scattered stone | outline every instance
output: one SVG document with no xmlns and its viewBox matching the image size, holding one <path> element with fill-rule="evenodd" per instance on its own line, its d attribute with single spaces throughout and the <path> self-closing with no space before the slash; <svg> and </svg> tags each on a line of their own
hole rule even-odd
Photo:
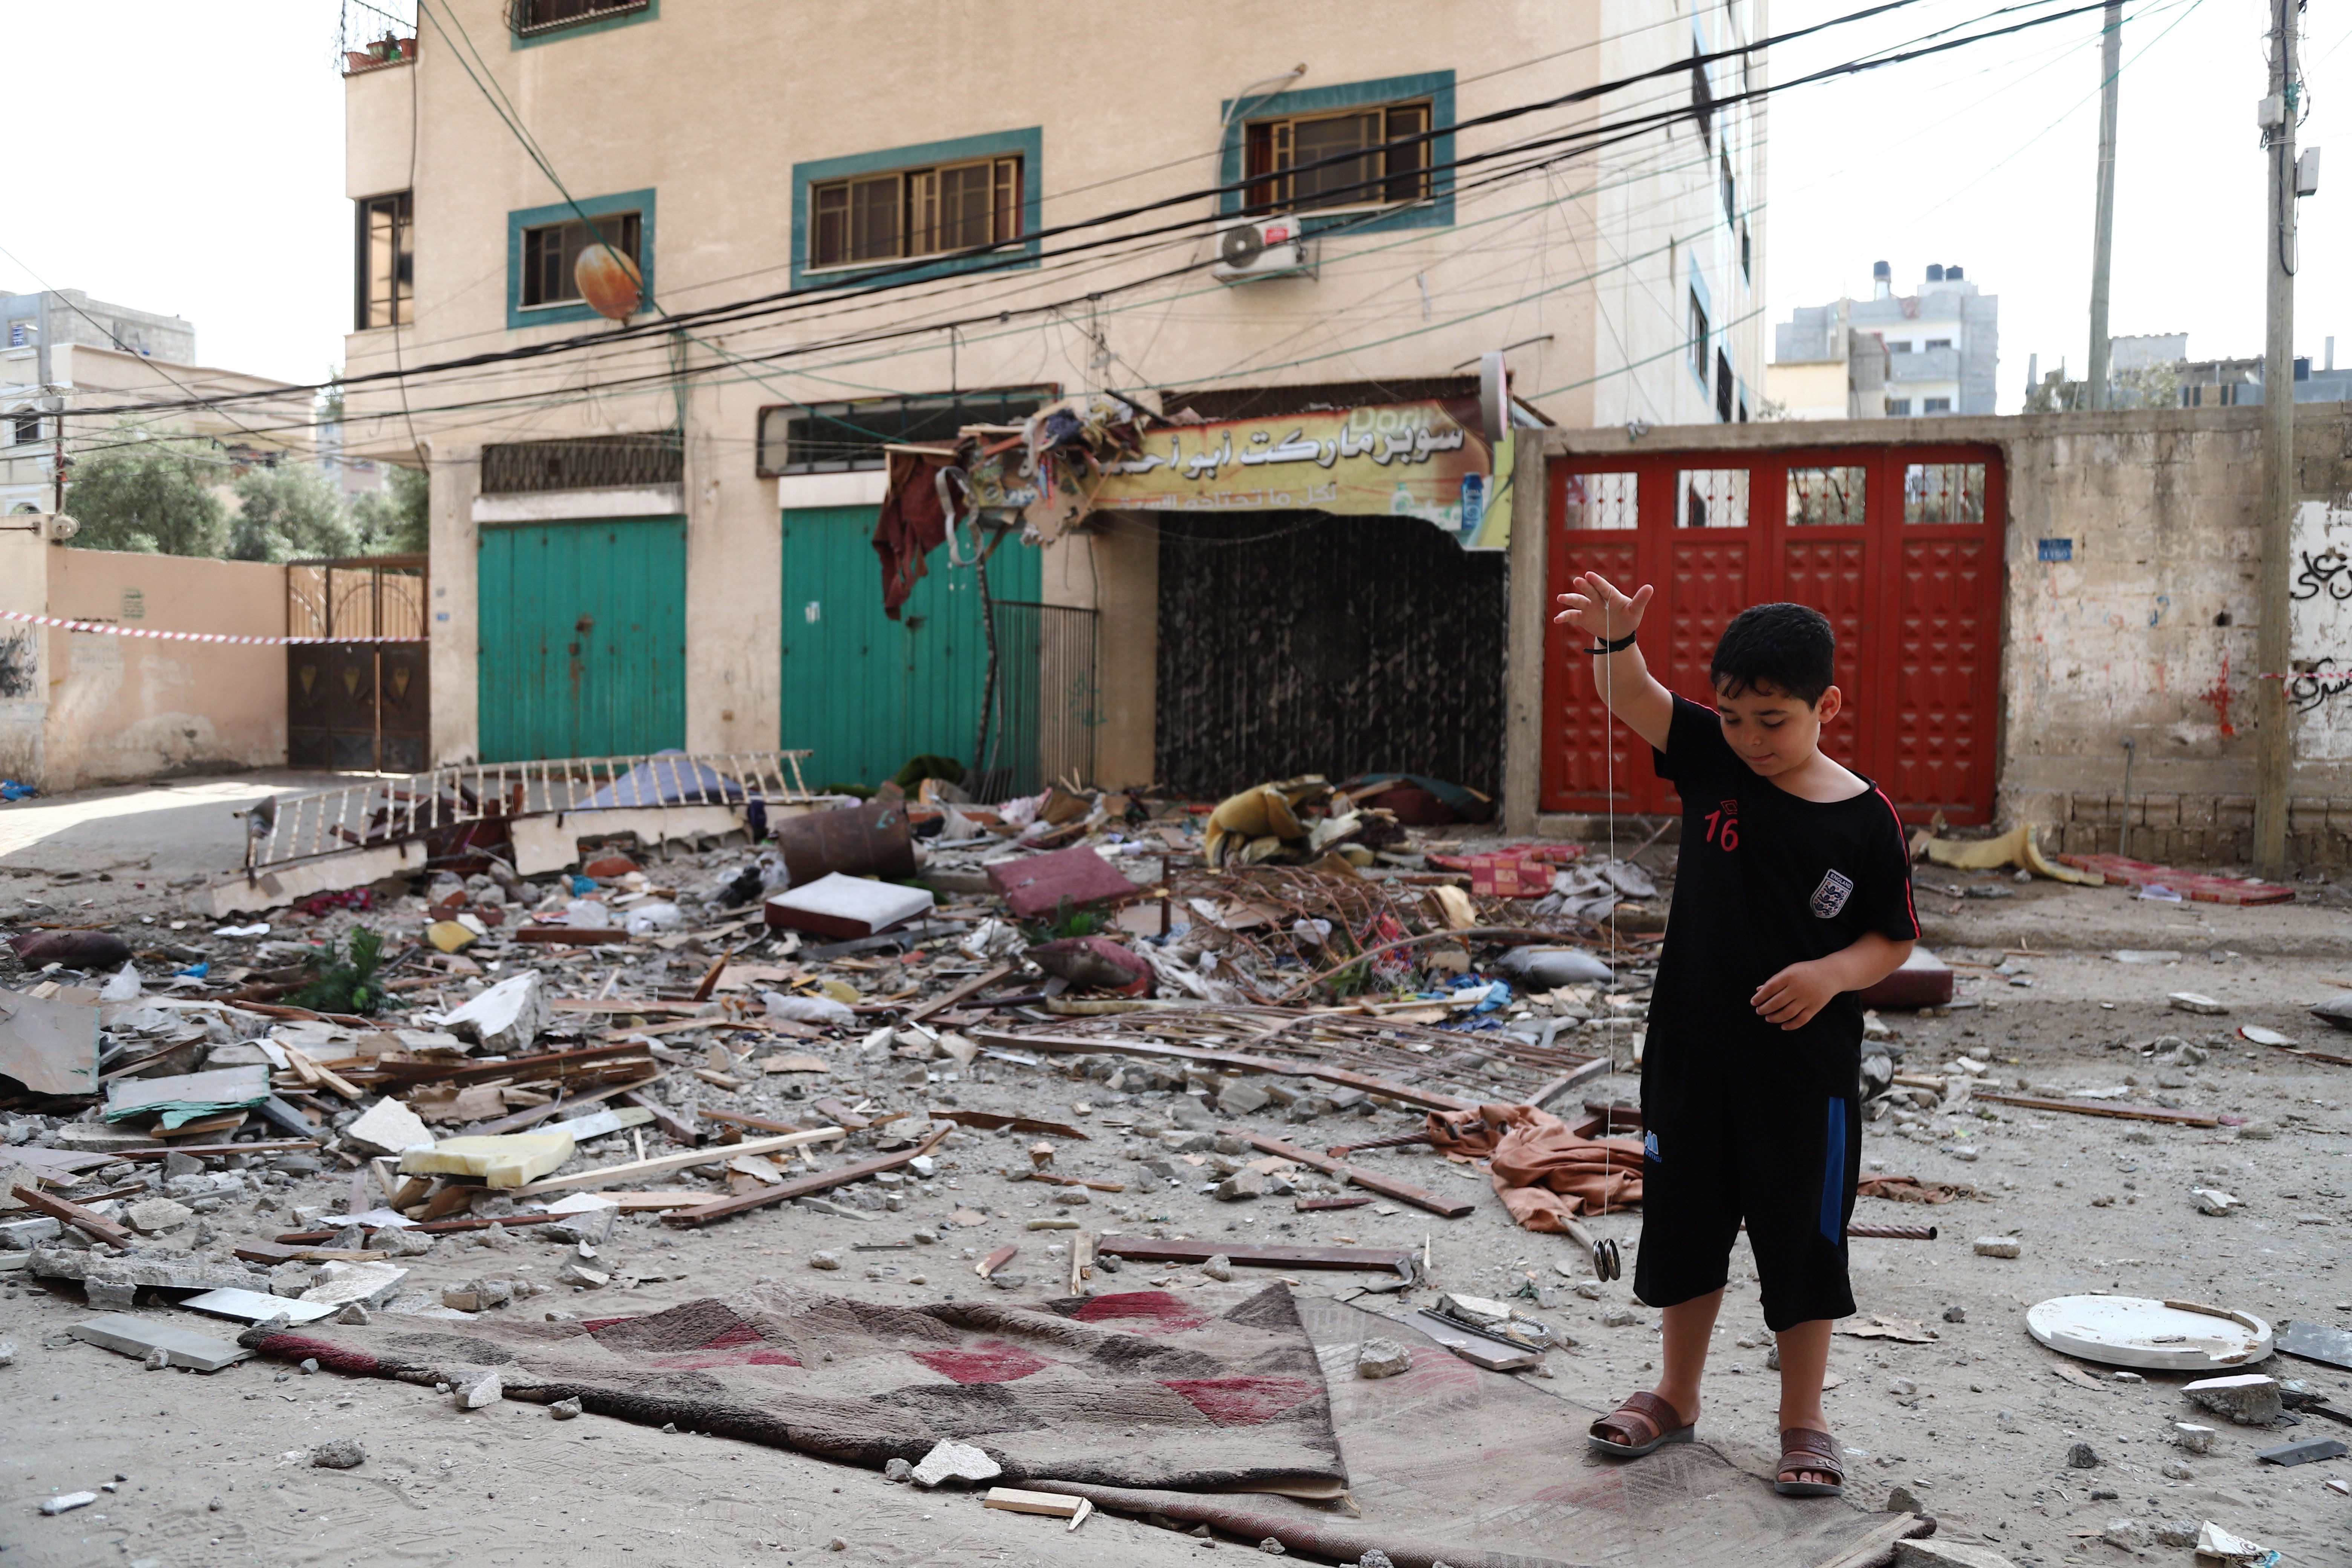
<svg viewBox="0 0 2352 1568">
<path fill-rule="evenodd" d="M 2172 1429 L 2173 1442 L 2187 1452 L 2203 1455 L 2212 1451 L 2218 1434 L 2216 1429 L 2205 1426 L 2187 1423 L 2175 1423 Z"/>
<path fill-rule="evenodd" d="M 334 1321 L 339 1323 L 352 1325 L 365 1325 L 371 1321 L 371 1315 L 366 1306 L 360 1301 L 352 1301 L 337 1313 Z"/>
<path fill-rule="evenodd" d="M 1356 1367 L 1357 1374 L 1360 1378 L 1376 1379 L 1400 1374 L 1411 1369 L 1411 1354 L 1404 1347 L 1390 1340 L 1375 1338 L 1365 1341 L 1360 1346 Z"/>
<path fill-rule="evenodd" d="M 2195 1479 L 2196 1474 L 2192 1467 L 2179 1460 L 2170 1460 L 2160 1466 L 2160 1474 L 2164 1479 L 2175 1480 Z"/>
<path fill-rule="evenodd" d="M 893 1458 L 885 1464 L 885 1479 L 893 1483 L 905 1483 L 910 1479 L 914 1467 L 909 1461 L 902 1458 Z"/>
<path fill-rule="evenodd" d="M 1994 1236 L 1976 1238 L 1973 1245 L 1975 1255 L 2000 1258 L 2018 1258 L 2021 1255 L 2021 1243 L 2017 1237 Z"/>
<path fill-rule="evenodd" d="M 1214 1195 L 1221 1201 L 1234 1202 L 1257 1198 L 1265 1194 L 1266 1179 L 1263 1173 L 1244 1166 L 1224 1179 L 1217 1187 Z"/>
<path fill-rule="evenodd" d="M 16 1355 L 16 1346 L 13 1342 L 0 1341 L 0 1367 L 6 1367 L 14 1364 Z"/>
<path fill-rule="evenodd" d="M 2116 1518 L 2107 1521 L 2099 1539 L 2106 1544 L 2128 1551 L 2137 1551 L 2147 1545 L 2149 1533 L 2145 1523 L 2136 1519 Z"/>
<path fill-rule="evenodd" d="M 435 1237 L 407 1227 L 383 1226 L 368 1237 L 364 1249 L 382 1252 L 392 1257 L 419 1257 L 433 1252 L 436 1242 Z"/>
<path fill-rule="evenodd" d="M 2193 1403 L 2225 1415 L 2238 1425 L 2267 1426 L 2276 1422 L 2284 1408 L 2277 1379 L 2263 1374 L 2250 1373 L 2193 1382 L 2184 1386 L 2181 1392 Z"/>
<path fill-rule="evenodd" d="M 2149 1535 L 2153 1544 L 2168 1547 L 2194 1547 L 2198 1538 L 2198 1522 L 2192 1520 L 2170 1520 L 2158 1521 L 2150 1527 Z"/>
<path fill-rule="evenodd" d="M 2088 1442 L 2076 1442 L 2068 1448 L 2065 1463 L 2071 1468 L 2095 1468 L 2102 1463 L 2101 1458 Z"/>
<path fill-rule="evenodd" d="M 1604 1309 L 1601 1320 L 1604 1327 L 1613 1328 L 1633 1326 L 1642 1321 L 1641 1314 L 1629 1305 L 1615 1304 Z"/>
<path fill-rule="evenodd" d="M 575 1418 L 583 1413 L 583 1405 L 579 1397 L 574 1396 L 551 1403 L 548 1408 L 552 1418 L 559 1421 L 568 1421 Z"/>
<path fill-rule="evenodd" d="M 356 1437 L 346 1436 L 331 1439 L 313 1447 L 309 1454 L 313 1467 L 342 1469 L 356 1468 L 366 1460 L 365 1451 Z"/>
<path fill-rule="evenodd" d="M 2169 994 L 2168 999 L 2171 1006 L 2178 1010 L 2203 1016 L 2223 1016 L 2229 1013 L 2229 1007 L 2216 999 L 2193 992 Z"/>
<path fill-rule="evenodd" d="M 159 1235 L 176 1229 L 195 1218 L 194 1210 L 170 1198 L 158 1196 L 146 1199 L 131 1205 L 125 1211 L 124 1219 L 131 1228 L 144 1235 Z"/>
<path fill-rule="evenodd" d="M 822 1270 L 837 1270 L 843 1266 L 837 1254 L 828 1250 L 818 1250 L 811 1254 L 807 1261 L 810 1268 Z"/>
<path fill-rule="evenodd" d="M 1281 1541 L 1273 1537 L 1266 1537 L 1258 1543 L 1258 1549 L 1265 1554 L 1278 1556 L 1286 1554 L 1286 1549 Z"/>
<path fill-rule="evenodd" d="M 944 1440 L 936 1445 L 910 1472 L 911 1480 L 927 1488 L 934 1488 L 952 1479 L 974 1485 L 992 1480 L 1002 1473 L 1001 1467 L 982 1449 L 971 1446 Z"/>
<path fill-rule="evenodd" d="M 568 1260 L 556 1270 L 556 1278 L 559 1283 L 587 1289 L 600 1288 L 609 1282 L 610 1275 L 574 1260 Z"/>
<path fill-rule="evenodd" d="M 1905 1378 L 1897 1378 L 1891 1381 L 1888 1385 L 1889 1392 L 1898 1397 L 1907 1397 L 1917 1394 L 1917 1385 L 1914 1381 Z"/>
<path fill-rule="evenodd" d="M 1925 1511 L 1924 1506 L 1916 1495 L 1906 1486 L 1898 1485 L 1890 1489 L 1885 1510 L 1891 1513 L 1920 1514 Z"/>
<path fill-rule="evenodd" d="M 1965 1308 L 1958 1305 L 1952 1305 L 1943 1309 L 1942 1321 L 1952 1323 L 1963 1323 L 1967 1321 Z"/>
<path fill-rule="evenodd" d="M 381 1154 L 395 1156 L 418 1144 L 431 1145 L 435 1139 L 422 1119 L 403 1100 L 385 1097 L 342 1130 L 342 1139 Z"/>
<path fill-rule="evenodd" d="M 457 1408 L 464 1410 L 475 1410 L 498 1402 L 503 1395 L 502 1373 L 497 1368 L 471 1370 L 459 1373 L 451 1384 L 451 1392 Z"/>
<path fill-rule="evenodd" d="M 2261 1141 L 2271 1141 L 2276 1138 L 2278 1130 L 2274 1123 L 2262 1119 L 2252 1119 L 2236 1128 L 2236 1135 L 2240 1140 Z"/>
<path fill-rule="evenodd" d="M 825 1550 L 832 1552 L 846 1552 L 849 1543 L 842 1537 L 836 1536 L 829 1539 L 825 1543 Z"/>
<path fill-rule="evenodd" d="M 1211 1256 L 1201 1265 L 1202 1272 L 1210 1279 L 1221 1282 L 1230 1282 L 1234 1277 L 1234 1267 L 1229 1258 L 1222 1254 Z"/>
<path fill-rule="evenodd" d="M 2243 1205 L 2243 1201 L 2224 1190 L 2207 1188 L 2197 1188 L 2191 1190 L 2200 1211 L 2210 1215 L 2224 1215 Z"/>
<path fill-rule="evenodd" d="M 99 1494 L 93 1491 L 79 1491 L 54 1496 L 41 1500 L 40 1511 L 45 1515 L 55 1516 L 86 1506 L 96 1501 Z"/>
<path fill-rule="evenodd" d="M 1392 1559 L 1384 1552 L 1377 1549 L 1367 1549 L 1360 1556 L 1357 1568 L 1393 1568 Z"/>
<path fill-rule="evenodd" d="M 1009 1291 L 1025 1287 L 1030 1279 L 1026 1272 L 1011 1272 L 1000 1271 L 989 1276 L 989 1283 L 994 1288 Z"/>
</svg>

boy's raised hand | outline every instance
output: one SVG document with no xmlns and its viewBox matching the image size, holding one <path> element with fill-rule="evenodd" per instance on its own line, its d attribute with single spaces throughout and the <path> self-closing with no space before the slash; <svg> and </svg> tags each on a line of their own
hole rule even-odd
<svg viewBox="0 0 2352 1568">
<path fill-rule="evenodd" d="M 1630 598 L 1598 573 L 1580 573 L 1571 579 L 1570 591 L 1555 597 L 1560 611 L 1554 622 L 1572 626 L 1603 642 L 1619 639 L 1637 629 L 1655 591 L 1654 585 L 1643 584 Z"/>
</svg>

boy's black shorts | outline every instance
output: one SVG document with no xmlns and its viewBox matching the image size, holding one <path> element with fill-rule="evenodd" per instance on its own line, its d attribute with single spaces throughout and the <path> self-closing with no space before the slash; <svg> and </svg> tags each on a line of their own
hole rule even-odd
<svg viewBox="0 0 2352 1568">
<path fill-rule="evenodd" d="M 1726 1285 L 1729 1255 L 1744 1219 L 1760 1278 L 1764 1319 L 1775 1332 L 1811 1320 L 1841 1318 L 1854 1313 L 1844 1232 L 1853 1212 L 1860 1157 L 1860 1103 L 1857 1095 L 1821 1095 L 1719 1079 L 1695 1092 L 1644 1095 L 1643 1225 L 1636 1261 L 1634 1293 L 1643 1303 L 1663 1309 L 1706 1294 Z"/>
</svg>

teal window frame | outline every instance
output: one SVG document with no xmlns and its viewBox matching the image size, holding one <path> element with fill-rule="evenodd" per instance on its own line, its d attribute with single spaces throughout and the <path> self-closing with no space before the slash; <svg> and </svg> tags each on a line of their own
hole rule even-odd
<svg viewBox="0 0 2352 1568">
<path fill-rule="evenodd" d="M 655 299 L 656 239 L 655 188 L 580 200 L 512 211 L 508 214 L 507 327 L 509 331 L 602 320 L 596 311 L 583 300 L 526 308 L 522 303 L 525 231 L 572 220 L 583 216 L 594 220 L 620 212 L 635 211 L 640 215 L 638 262 L 644 283 L 644 298 Z"/>
<path fill-rule="evenodd" d="M 1704 342 L 1687 346 L 1685 357 L 1685 369 L 1703 393 L 1711 400 L 1715 392 L 1710 374 L 1693 363 L 1689 348 L 1696 348 L 1699 359 L 1712 370 L 1711 355 L 1717 339 L 1722 336 L 1722 324 L 1709 289 L 1705 273 L 1695 256 L 1686 258 L 1688 298 L 1695 298 L 1707 317 L 1709 331 Z M 1687 314 L 1683 324 L 1687 331 Z"/>
<path fill-rule="evenodd" d="M 1038 266 L 1043 189 L 1042 126 L 1029 127 L 794 163 L 792 174 L 792 238 L 791 287 L 794 291 L 852 285 L 864 279 L 886 272 L 891 281 L 911 281 L 982 269 L 1003 271 L 1028 269 Z M 915 258 L 813 269 L 808 261 L 813 237 L 811 193 L 814 185 L 856 176 L 1015 155 L 1022 161 L 1021 241 L 982 256 L 946 258 L 919 265 Z"/>
<path fill-rule="evenodd" d="M 1454 217 L 1455 74 L 1449 69 L 1223 101 L 1220 113 L 1225 128 L 1219 165 L 1221 186 L 1237 187 L 1245 175 L 1246 125 L 1253 121 L 1282 119 L 1425 100 L 1431 103 L 1430 194 L 1424 200 L 1375 215 L 1362 208 L 1350 212 L 1298 214 L 1300 232 L 1307 237 L 1343 226 L 1349 235 L 1371 235 L 1402 229 L 1453 226 Z M 1243 209 L 1245 192 L 1233 187 L 1220 193 L 1220 213 L 1237 216 Z"/>
<path fill-rule="evenodd" d="M 510 48 L 527 48 L 659 19 L 661 0 L 649 0 L 643 7 L 625 14 L 551 26 L 543 31 L 525 35 L 513 22 L 513 12 L 509 9 L 509 25 Z"/>
</svg>

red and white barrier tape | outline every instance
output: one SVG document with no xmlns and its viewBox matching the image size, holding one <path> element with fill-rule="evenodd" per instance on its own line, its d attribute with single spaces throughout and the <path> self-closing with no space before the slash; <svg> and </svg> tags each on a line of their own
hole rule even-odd
<svg viewBox="0 0 2352 1568">
<path fill-rule="evenodd" d="M 278 646 L 352 643 L 421 643 L 428 640 L 423 637 L 312 637 L 251 636 L 168 631 L 82 621 L 8 610 L 0 610 L 1 619 L 77 632 L 94 633 L 145 638 L 218 644 Z"/>
</svg>

